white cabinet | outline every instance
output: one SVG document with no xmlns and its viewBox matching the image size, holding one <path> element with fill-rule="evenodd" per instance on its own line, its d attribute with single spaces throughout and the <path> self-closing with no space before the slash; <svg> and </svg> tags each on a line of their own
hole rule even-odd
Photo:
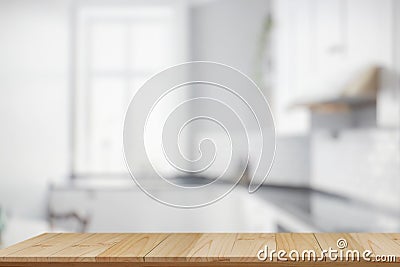
<svg viewBox="0 0 400 267">
<path fill-rule="evenodd" d="M 399 126 L 399 83 L 398 79 L 400 46 L 399 47 L 400 29 L 400 7 L 400 3 L 392 0 L 336 0 L 322 1 L 300 0 L 293 1 L 287 0 L 274 1 L 274 34 L 275 90 L 274 95 L 275 107 L 274 114 L 276 118 L 278 132 L 289 133 L 307 132 L 310 128 L 309 115 L 306 110 L 300 108 L 294 109 L 288 108 L 291 104 L 304 100 L 312 100 L 339 95 L 349 81 L 361 71 L 370 65 L 380 65 L 383 70 L 377 105 L 377 126 Z"/>
</svg>

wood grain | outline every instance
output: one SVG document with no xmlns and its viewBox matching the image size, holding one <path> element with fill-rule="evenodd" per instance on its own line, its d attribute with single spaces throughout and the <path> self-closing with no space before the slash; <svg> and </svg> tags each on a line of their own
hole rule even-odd
<svg viewBox="0 0 400 267">
<path fill-rule="evenodd" d="M 203 234 L 196 242 L 192 247 L 186 257 L 186 261 L 205 262 L 210 262 L 215 261 L 219 262 L 224 261 L 230 261 L 229 255 L 234 245 L 236 238 L 237 234 Z"/>
<path fill-rule="evenodd" d="M 39 243 L 47 239 L 49 239 L 55 236 L 59 235 L 60 234 L 49 233 L 45 233 L 29 239 L 22 242 L 6 248 L 0 250 L 0 259 L 4 258 L 4 257 L 17 252 L 26 248 L 34 246 Z"/>
<path fill-rule="evenodd" d="M 88 237 L 84 239 L 69 245 L 55 253 L 49 256 L 53 261 L 60 262 L 92 262 L 96 261 L 96 257 L 108 249 L 117 244 L 124 239 L 128 237 L 128 234 L 107 234 L 92 234 Z"/>
<path fill-rule="evenodd" d="M 394 241 L 400 245 L 400 233 L 387 233 L 386 235 Z"/>
<path fill-rule="evenodd" d="M 107 262 L 123 261 L 130 262 L 144 262 L 144 256 L 146 255 L 154 248 L 167 238 L 168 234 L 134 234 L 128 236 L 120 242 L 96 256 L 96 261 Z"/>
<path fill-rule="evenodd" d="M 298 233 L 278 233 L 274 234 L 256 233 L 183 233 L 176 234 L 158 233 L 91 233 L 83 234 L 69 233 L 67 234 L 43 234 L 7 248 L 0 250 L 0 266 L 56 266 L 61 267 L 72 266 L 99 267 L 112 266 L 116 267 L 139 266 L 148 267 L 153 266 L 273 266 L 286 267 L 295 266 L 400 266 L 400 234 L 360 233 L 318 233 L 314 234 Z M 331 261 L 327 258 L 315 262 L 312 256 L 309 260 L 294 262 L 278 260 L 276 253 L 272 260 L 258 261 L 257 252 L 267 246 L 269 251 L 276 251 L 283 250 L 288 253 L 292 250 L 302 251 L 307 250 L 315 250 L 317 257 L 321 256 L 322 251 L 330 248 L 337 249 L 337 242 L 338 238 L 344 238 L 348 245 L 342 251 L 357 250 L 361 252 L 366 249 L 371 250 L 374 256 L 379 255 L 393 255 L 397 256 L 397 262 L 391 263 L 350 262 L 345 259 L 341 261 Z"/>
<path fill-rule="evenodd" d="M 281 233 L 276 236 L 277 250 L 278 251 L 282 250 L 288 253 L 293 250 L 298 251 L 301 255 L 302 251 L 311 250 L 315 251 L 316 256 L 321 254 L 321 248 L 318 243 L 318 242 L 313 234 L 295 233 Z M 313 255 L 310 255 L 311 262 L 312 261 L 316 260 L 317 257 Z"/>
<path fill-rule="evenodd" d="M 322 250 L 326 250 L 327 251 L 330 249 L 334 249 L 339 251 L 342 250 L 343 252 L 342 254 L 338 254 L 338 258 L 342 259 L 343 260 L 347 260 L 352 258 L 352 254 L 348 252 L 356 250 L 360 252 L 364 250 L 362 246 L 355 241 L 355 240 L 350 234 L 346 233 L 317 233 L 315 234 L 314 234 Z M 338 246 L 337 242 L 339 239 L 343 239 L 347 242 L 347 246 L 346 247 L 342 249 Z M 324 257 L 325 261 L 333 261 L 326 254 Z"/>
<path fill-rule="evenodd" d="M 248 233 L 242 233 L 237 235 L 237 237 L 231 252 L 230 251 L 229 258 L 234 262 L 260 262 L 256 255 L 258 251 L 265 248 L 265 246 L 272 250 L 276 250 L 276 243 L 275 234 L 270 234 Z"/>
<path fill-rule="evenodd" d="M 176 234 L 170 235 L 159 245 L 153 249 L 150 253 L 145 256 L 145 261 L 148 262 L 187 262 L 187 255 L 192 251 L 193 247 L 203 234 L 195 233 L 183 233 L 181 234 Z"/>
<path fill-rule="evenodd" d="M 85 234 L 69 233 L 64 234 L 60 234 L 52 236 L 51 237 L 38 242 L 31 246 L 29 246 L 14 252 L 7 255 L 7 258 L 11 261 L 38 261 L 36 262 L 48 261 L 48 259 L 60 251 L 66 248 L 91 236 L 93 234 Z"/>
<path fill-rule="evenodd" d="M 367 233 L 360 234 L 358 233 L 354 233 L 350 235 L 366 250 L 371 250 L 374 256 L 379 255 L 395 255 L 398 261 L 400 261 L 400 253 L 399 255 L 400 246 L 397 242 L 385 234 L 381 233 L 373 233 L 375 234 Z"/>
</svg>

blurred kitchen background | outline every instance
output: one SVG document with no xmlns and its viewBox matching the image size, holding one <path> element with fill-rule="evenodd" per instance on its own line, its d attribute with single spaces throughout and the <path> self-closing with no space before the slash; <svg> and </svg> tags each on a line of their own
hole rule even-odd
<svg viewBox="0 0 400 267">
<path fill-rule="evenodd" d="M 45 231 L 136 232 L 173 232 L 207 231 L 211 232 L 346 231 L 400 232 L 400 1 L 392 0 L 168 0 L 164 1 L 120 0 L 0 0 L 0 234 L 3 247 Z M 275 118 L 277 138 L 276 158 L 269 177 L 262 188 L 254 194 L 248 194 L 246 187 L 240 186 L 224 199 L 207 207 L 191 210 L 171 208 L 154 201 L 139 190 L 130 177 L 124 163 L 122 151 L 122 125 L 124 113 L 131 97 L 146 79 L 166 67 L 191 60 L 206 60 L 219 62 L 235 67 L 254 79 L 269 101 Z"/>
</svg>

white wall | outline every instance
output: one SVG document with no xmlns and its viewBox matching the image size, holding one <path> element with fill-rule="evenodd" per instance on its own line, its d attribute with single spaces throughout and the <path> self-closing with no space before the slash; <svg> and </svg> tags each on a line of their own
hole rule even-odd
<svg viewBox="0 0 400 267">
<path fill-rule="evenodd" d="M 206 1 L 198 5 L 194 5 L 191 10 L 191 35 L 192 51 L 191 55 L 193 60 L 209 60 L 227 64 L 240 70 L 258 83 L 256 74 L 257 68 L 258 51 L 264 23 L 271 9 L 270 5 L 271 1 L 263 0 L 241 0 L 233 1 L 221 0 L 219 1 Z M 303 136 L 278 136 L 276 148 L 275 160 L 268 178 L 266 182 L 270 184 L 289 185 L 308 186 L 309 182 L 309 141 L 307 137 Z M 273 115 L 275 103 L 273 103 L 271 97 L 267 99 L 272 107 Z M 263 77 L 267 82 L 272 77 Z M 257 84 L 261 89 L 266 84 Z M 250 162 L 250 167 L 255 166 L 255 162 Z M 268 97 L 269 93 L 264 91 L 263 93 Z M 288 164 L 292 167 L 287 169 Z M 279 94 L 282 92 L 278 91 L 275 93 Z"/>
<path fill-rule="evenodd" d="M 41 0 L 37 1 L 19 0 L 0 0 L 0 126 L 0 205 L 16 216 L 24 215 L 34 217 L 39 217 L 44 215 L 47 184 L 49 180 L 65 177 L 68 163 L 68 84 L 69 51 L 68 20 L 68 2 L 64 1 Z"/>
<path fill-rule="evenodd" d="M 193 60 L 203 60 L 214 61 L 232 66 L 238 69 L 253 78 L 255 69 L 254 65 L 257 54 L 257 48 L 264 20 L 268 13 L 269 9 L 269 1 L 265 0 L 238 0 L 236 1 L 223 0 L 219 1 L 206 1 L 192 7 L 191 14 L 191 35 L 192 51 L 191 55 Z"/>
</svg>

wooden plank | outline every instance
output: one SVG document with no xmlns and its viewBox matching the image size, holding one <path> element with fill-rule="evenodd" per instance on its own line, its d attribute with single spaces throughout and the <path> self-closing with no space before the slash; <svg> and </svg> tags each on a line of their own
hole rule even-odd
<svg viewBox="0 0 400 267">
<path fill-rule="evenodd" d="M 148 266 L 150 265 L 144 266 L 143 264 L 145 263 L 135 262 L 137 263 L 120 262 L 114 263 L 116 262 L 107 262 L 109 263 L 103 262 L 35 262 L 37 263 L 29 262 L 8 263 L 4 263 L 0 262 L 0 267 L 157 267 L 155 266 L 160 267 L 159 265 L 154 266 Z M 171 267 L 171 265 L 167 266 L 164 267 Z M 211 266 L 206 266 L 209 267 Z"/>
<path fill-rule="evenodd" d="M 229 255 L 232 250 L 234 244 L 236 239 L 237 234 L 231 234 L 228 233 L 224 234 L 202 234 L 200 238 L 194 243 L 191 249 L 186 256 L 186 260 L 192 262 L 229 262 L 230 260 Z"/>
<path fill-rule="evenodd" d="M 238 234 L 231 252 L 229 253 L 229 257 L 231 262 L 260 262 L 258 258 L 257 259 L 257 254 L 260 249 L 265 249 L 265 245 L 271 250 L 276 250 L 276 245 L 275 234 L 269 234 L 247 233 Z"/>
<path fill-rule="evenodd" d="M 400 234 L 352 234 L 338 233 L 298 234 L 294 233 L 262 234 L 238 234 L 234 233 L 226 234 L 217 234 L 183 233 L 181 234 L 51 234 L 41 235 L 0 251 L 0 266 L 56 266 L 60 267 L 69 266 L 94 266 L 98 267 L 105 266 L 176 266 L 263 266 L 272 265 L 281 267 L 296 266 L 367 266 L 398 266 L 400 261 Z M 269 252 L 283 250 L 288 253 L 292 250 L 296 250 L 300 253 L 305 250 L 314 250 L 318 258 L 323 251 L 330 248 L 337 249 L 337 242 L 338 238 L 344 238 L 348 244 L 344 250 L 357 250 L 362 253 L 365 249 L 371 250 L 374 255 L 397 255 L 397 263 L 372 263 L 348 261 L 332 261 L 325 259 L 314 262 L 314 259 L 297 262 L 290 261 L 283 262 L 278 260 L 276 252 L 272 261 L 259 261 L 257 257 L 258 251 L 268 245 Z"/>
<path fill-rule="evenodd" d="M 96 261 L 96 257 L 108 249 L 117 244 L 129 236 L 129 234 L 100 233 L 96 233 L 87 238 L 73 244 L 51 255 L 51 260 L 55 262 L 92 262 Z"/>
<path fill-rule="evenodd" d="M 276 235 L 276 243 L 277 251 L 282 250 L 289 254 L 291 250 L 297 250 L 301 255 L 302 251 L 311 250 L 315 251 L 316 256 L 312 255 L 310 257 L 311 261 L 316 260 L 321 254 L 321 248 L 318 243 L 318 242 L 313 234 L 301 233 L 280 233 Z"/>
<path fill-rule="evenodd" d="M 7 260 L 14 262 L 27 262 L 25 261 L 34 262 L 43 262 L 50 261 L 52 255 L 58 252 L 67 247 L 83 240 L 93 235 L 94 234 L 64 233 L 66 234 L 53 235 L 49 238 L 43 240 L 35 244 L 30 246 L 14 252 L 7 255 Z"/>
<path fill-rule="evenodd" d="M 387 233 L 386 235 L 390 238 L 395 242 L 399 244 L 400 246 L 400 233 Z"/>
<path fill-rule="evenodd" d="M 179 234 L 172 234 L 168 236 L 165 240 L 145 256 L 145 262 L 186 262 L 188 253 L 192 251 L 194 245 L 200 238 L 203 234 L 195 233 L 181 233 Z"/>
<path fill-rule="evenodd" d="M 257 252 L 266 245 L 271 249 L 276 249 L 275 235 L 271 234 L 205 234 L 195 235 L 191 234 L 187 237 L 183 234 L 170 236 L 165 240 L 156 248 L 144 257 L 146 262 L 160 262 L 164 261 L 169 262 L 220 262 L 260 262 L 257 258 Z"/>
<path fill-rule="evenodd" d="M 8 247 L 0 250 L 0 259 L 3 258 L 8 255 L 19 251 L 37 244 L 44 241 L 44 240 L 52 238 L 61 234 L 53 233 L 45 233 L 31 238 L 24 241 Z"/>
<path fill-rule="evenodd" d="M 322 250 L 327 250 L 325 251 L 331 250 L 344 251 L 337 254 L 339 261 L 345 261 L 349 259 L 351 260 L 354 255 L 349 252 L 356 250 L 362 254 L 363 248 L 350 234 L 346 233 L 317 233 L 313 235 L 315 236 Z M 326 255 L 324 255 L 324 261 L 335 261 L 337 260 L 332 259 Z"/>
<path fill-rule="evenodd" d="M 114 246 L 110 248 L 99 254 L 96 258 L 97 262 L 144 262 L 144 256 L 168 237 L 168 234 L 132 234 Z"/>
<path fill-rule="evenodd" d="M 380 255 L 396 255 L 396 261 L 400 261 L 400 245 L 387 235 L 382 233 L 362 233 L 364 234 L 356 233 L 352 233 L 351 236 L 362 246 L 364 250 L 370 250 L 373 252 L 373 256 Z"/>
</svg>

